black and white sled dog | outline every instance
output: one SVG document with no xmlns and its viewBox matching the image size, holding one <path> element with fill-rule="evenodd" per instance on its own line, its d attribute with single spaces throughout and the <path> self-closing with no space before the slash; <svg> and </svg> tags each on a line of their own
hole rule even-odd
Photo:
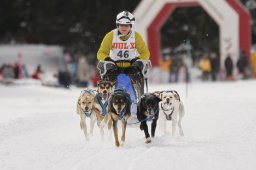
<svg viewBox="0 0 256 170">
<path fill-rule="evenodd" d="M 158 92 L 159 95 L 161 100 L 159 104 L 160 105 L 159 122 L 159 123 L 165 135 L 167 131 L 166 126 L 166 122 L 168 121 L 172 121 L 172 136 L 175 136 L 175 133 L 177 124 L 178 124 L 180 137 L 181 136 L 184 136 L 183 130 L 182 128 L 181 121 L 184 116 L 185 113 L 183 104 L 177 91 L 174 90 L 170 91 L 164 91 Z"/>
<path fill-rule="evenodd" d="M 84 89 L 81 93 L 77 101 L 77 107 L 76 105 L 77 111 L 77 113 L 80 117 L 80 126 L 84 133 L 86 140 L 90 139 L 88 137 L 86 118 L 90 118 L 90 134 L 94 133 L 93 132 L 94 127 L 96 120 L 96 116 L 94 112 L 91 110 L 93 110 L 93 106 L 95 95 L 95 91 L 91 89 Z"/>
<path fill-rule="evenodd" d="M 159 105 L 160 99 L 156 94 L 152 93 L 148 93 L 141 96 L 137 109 L 137 117 L 140 122 L 140 129 L 144 131 L 146 140 L 145 142 L 146 144 L 151 143 L 151 140 L 150 135 L 148 131 L 147 121 L 148 121 L 152 120 L 151 127 L 151 137 L 154 137 L 155 135 L 155 131 L 157 126 L 157 122 L 159 115 Z"/>
</svg>

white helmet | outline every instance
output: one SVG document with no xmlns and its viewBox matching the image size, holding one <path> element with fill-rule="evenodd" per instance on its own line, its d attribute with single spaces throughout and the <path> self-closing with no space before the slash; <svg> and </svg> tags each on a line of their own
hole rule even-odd
<svg viewBox="0 0 256 170">
<path fill-rule="evenodd" d="M 120 12 L 117 16 L 116 18 L 116 22 L 117 26 L 118 24 L 129 25 L 133 25 L 135 22 L 135 18 L 131 13 L 127 11 L 122 11 L 124 12 Z"/>
</svg>

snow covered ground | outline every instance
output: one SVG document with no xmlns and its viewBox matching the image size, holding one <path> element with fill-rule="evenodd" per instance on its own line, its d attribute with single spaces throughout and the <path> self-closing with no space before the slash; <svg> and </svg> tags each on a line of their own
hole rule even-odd
<svg viewBox="0 0 256 170">
<path fill-rule="evenodd" d="M 113 140 L 101 142 L 98 128 L 96 126 L 94 135 L 90 137 L 90 141 L 86 141 L 79 126 L 79 117 L 75 112 L 76 101 L 82 89 L 74 88 L 70 90 L 44 87 L 38 84 L 10 86 L 0 86 L 0 169 L 5 170 L 14 169 L 61 170 L 100 170 L 104 169 L 121 170 L 145 169 L 150 170 L 205 170 L 256 170 L 256 164 L 256 104 L 256 81 L 237 81 L 239 82 L 195 83 L 189 85 L 187 98 L 185 84 L 155 85 L 150 84 L 149 91 L 175 89 L 179 92 L 184 103 L 186 112 L 183 122 L 185 137 L 173 137 L 169 134 L 164 136 L 161 131 L 157 129 L 155 138 L 151 144 L 144 144 L 144 133 L 137 127 L 128 127 L 125 146 L 119 148 L 115 147 Z M 169 132 L 172 125 L 168 124 Z"/>
</svg>

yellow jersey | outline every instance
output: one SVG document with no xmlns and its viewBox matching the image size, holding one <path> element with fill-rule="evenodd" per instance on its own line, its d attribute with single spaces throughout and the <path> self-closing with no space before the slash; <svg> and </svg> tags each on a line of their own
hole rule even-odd
<svg viewBox="0 0 256 170">
<path fill-rule="evenodd" d="M 104 60 L 105 58 L 110 56 L 111 51 L 116 44 L 113 44 L 114 30 L 111 31 L 105 35 L 99 49 L 97 53 L 97 59 L 100 60 Z M 133 46 L 137 49 L 138 55 L 139 56 L 135 56 L 141 59 L 148 60 L 150 56 L 150 53 L 142 37 L 139 33 L 135 31 L 135 46 Z M 129 39 L 131 34 L 129 34 L 125 36 L 119 36 L 120 40 L 125 41 Z"/>
</svg>

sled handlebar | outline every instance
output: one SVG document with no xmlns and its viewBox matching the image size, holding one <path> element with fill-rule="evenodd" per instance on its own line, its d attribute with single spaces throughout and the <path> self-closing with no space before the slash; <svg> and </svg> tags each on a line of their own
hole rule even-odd
<svg viewBox="0 0 256 170">
<path fill-rule="evenodd" d="M 132 64 L 130 67 L 133 68 L 138 68 L 143 76 L 144 78 L 148 78 L 148 70 L 151 66 L 152 68 L 150 60 L 145 60 L 139 59 L 134 63 L 140 63 L 137 65 Z M 108 70 L 112 69 L 116 69 L 117 67 L 116 63 L 111 61 L 99 61 L 99 62 L 97 66 L 98 71 L 99 70 L 101 78 L 102 77 L 106 74 Z"/>
</svg>

